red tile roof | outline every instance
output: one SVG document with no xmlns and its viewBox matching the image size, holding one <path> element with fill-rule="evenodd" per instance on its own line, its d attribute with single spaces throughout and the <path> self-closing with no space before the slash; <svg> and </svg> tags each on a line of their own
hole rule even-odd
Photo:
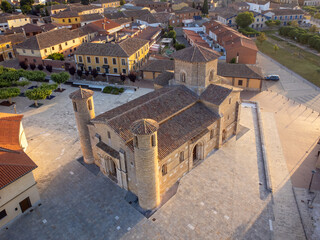
<svg viewBox="0 0 320 240">
<path fill-rule="evenodd" d="M 20 123 L 23 115 L 16 114 L 0 113 L 0 189 L 15 181 L 21 177 L 35 169 L 37 166 L 21 148 L 19 139 Z"/>
<path fill-rule="evenodd" d="M 199 34 L 191 30 L 183 30 L 188 40 L 189 39 L 191 42 L 193 44 L 191 45 L 196 44 L 200 45 L 204 47 L 210 48 L 209 44 L 204 40 L 202 38 Z"/>
</svg>

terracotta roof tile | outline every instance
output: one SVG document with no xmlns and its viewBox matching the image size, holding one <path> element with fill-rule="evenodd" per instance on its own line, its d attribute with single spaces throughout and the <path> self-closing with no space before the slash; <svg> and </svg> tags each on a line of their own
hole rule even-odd
<svg viewBox="0 0 320 240">
<path fill-rule="evenodd" d="M 217 85 L 212 85 L 209 85 L 205 91 L 201 94 L 200 99 L 214 104 L 217 105 L 219 105 L 231 94 L 232 90 L 232 89 L 224 87 Z"/>
<path fill-rule="evenodd" d="M 155 121 L 151 119 L 140 119 L 132 123 L 131 128 L 132 133 L 136 135 L 149 135 L 157 131 L 159 127 L 159 124 Z"/>
<path fill-rule="evenodd" d="M 192 47 L 185 48 L 176 52 L 171 55 L 172 58 L 188 62 L 208 62 L 219 58 L 221 55 L 217 52 L 211 49 L 195 44 L 196 45 L 190 46 Z"/>
<path fill-rule="evenodd" d="M 163 72 L 167 70 L 174 70 L 174 61 L 168 59 L 166 60 L 148 60 L 148 62 L 141 68 L 139 69 L 142 71 L 161 72 Z"/>
<path fill-rule="evenodd" d="M 93 96 L 94 92 L 90 90 L 86 89 L 83 89 L 81 88 L 69 94 L 70 99 L 81 99 L 88 98 L 92 96 Z"/>
<path fill-rule="evenodd" d="M 246 78 L 263 79 L 263 75 L 260 67 L 252 65 L 246 64 L 236 64 L 222 63 L 218 63 L 218 69 L 217 74 L 224 77 L 237 77 Z"/>
</svg>

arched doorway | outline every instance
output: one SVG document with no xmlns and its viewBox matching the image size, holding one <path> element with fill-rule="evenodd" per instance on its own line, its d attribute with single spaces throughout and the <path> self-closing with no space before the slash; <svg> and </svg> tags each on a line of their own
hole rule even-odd
<svg viewBox="0 0 320 240">
<path fill-rule="evenodd" d="M 193 165 L 196 165 L 201 159 L 202 161 L 202 144 L 200 143 L 198 143 L 194 146 L 193 151 L 193 155 L 192 153 L 193 159 Z"/>
<path fill-rule="evenodd" d="M 115 182 L 117 182 L 117 171 L 116 166 L 113 160 L 111 159 L 107 160 L 109 161 L 109 165 L 108 174 L 110 178 L 111 179 Z"/>
<path fill-rule="evenodd" d="M 222 132 L 222 142 L 225 142 L 226 140 L 226 134 L 227 136 L 225 128 Z"/>
</svg>

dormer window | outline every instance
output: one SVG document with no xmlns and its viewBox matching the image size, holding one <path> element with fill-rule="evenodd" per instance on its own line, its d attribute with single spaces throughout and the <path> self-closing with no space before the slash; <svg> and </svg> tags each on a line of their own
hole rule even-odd
<svg viewBox="0 0 320 240">
<path fill-rule="evenodd" d="M 186 74 L 183 72 L 181 72 L 180 75 L 180 81 L 182 82 L 186 82 Z"/>
</svg>

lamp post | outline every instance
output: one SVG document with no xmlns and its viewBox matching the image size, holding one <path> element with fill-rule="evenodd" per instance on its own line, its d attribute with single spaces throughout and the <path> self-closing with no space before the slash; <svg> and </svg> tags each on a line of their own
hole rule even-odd
<svg viewBox="0 0 320 240">
<path fill-rule="evenodd" d="M 316 170 L 312 170 L 312 174 L 311 179 L 309 184 L 309 188 L 308 189 L 309 193 L 311 193 L 310 189 L 311 191 L 311 187 L 314 175 L 316 172 Z"/>
</svg>

